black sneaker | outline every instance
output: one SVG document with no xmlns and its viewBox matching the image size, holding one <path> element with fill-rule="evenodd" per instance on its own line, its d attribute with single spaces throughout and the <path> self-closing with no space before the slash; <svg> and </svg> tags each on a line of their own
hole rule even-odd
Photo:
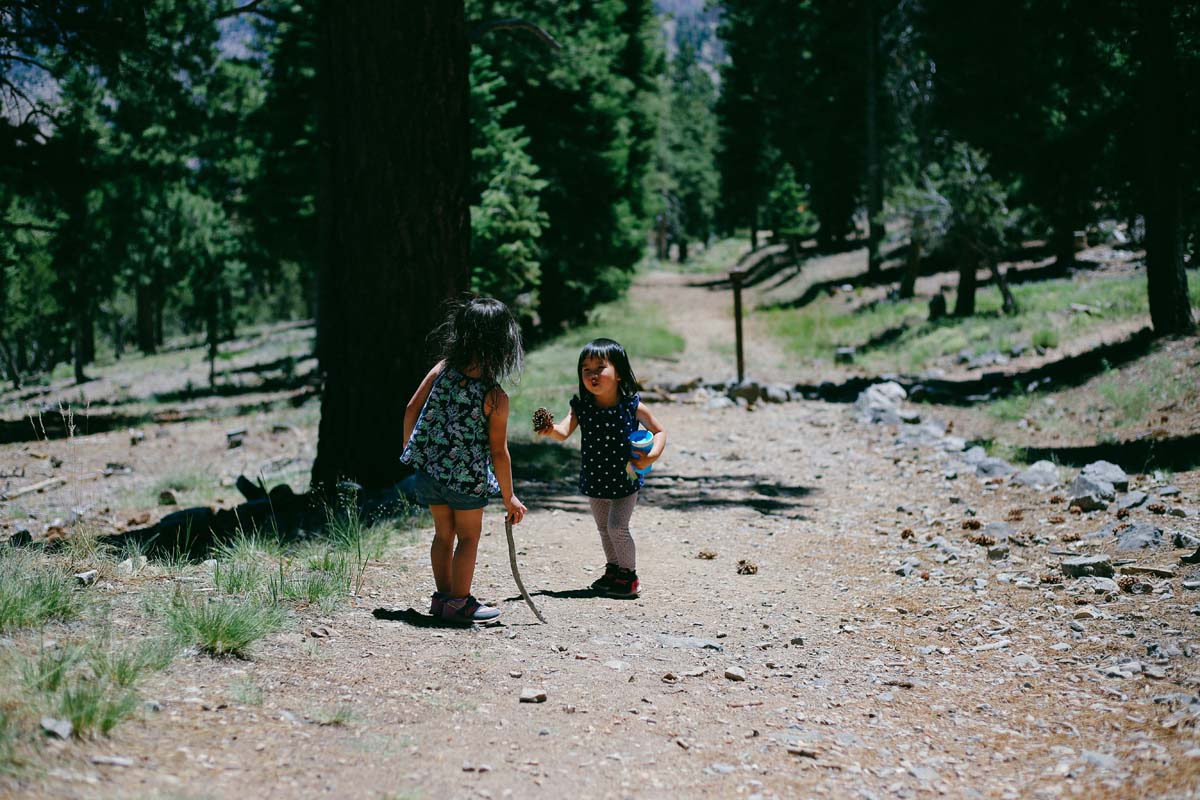
<svg viewBox="0 0 1200 800">
<path fill-rule="evenodd" d="M 471 624 L 479 622 L 489 622 L 500 616 L 500 611 L 496 608 L 481 604 L 472 594 L 466 597 L 458 598 L 447 597 L 443 602 L 441 615 L 444 620 Z"/>
<path fill-rule="evenodd" d="M 623 569 L 618 569 L 606 592 L 607 596 L 618 598 L 637 598 L 640 593 L 640 582 L 635 570 Z"/>
<path fill-rule="evenodd" d="M 619 569 L 617 565 L 612 563 L 608 563 L 602 576 L 590 584 L 591 589 L 601 593 L 606 593 L 612 585 L 612 581 L 616 576 Z"/>
</svg>

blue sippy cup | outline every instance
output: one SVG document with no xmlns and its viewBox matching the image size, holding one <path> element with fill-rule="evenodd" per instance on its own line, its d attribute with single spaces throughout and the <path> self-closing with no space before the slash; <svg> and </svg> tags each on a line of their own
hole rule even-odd
<svg viewBox="0 0 1200 800">
<path fill-rule="evenodd" d="M 642 453 L 646 453 L 651 450 L 653 443 L 653 434 L 643 429 L 640 429 L 633 432 L 630 436 L 630 444 L 633 449 Z M 652 465 L 641 469 L 635 468 L 631 461 L 628 465 L 628 470 L 631 474 L 631 479 L 636 479 L 635 475 L 640 476 L 644 476 L 652 471 Z"/>
</svg>

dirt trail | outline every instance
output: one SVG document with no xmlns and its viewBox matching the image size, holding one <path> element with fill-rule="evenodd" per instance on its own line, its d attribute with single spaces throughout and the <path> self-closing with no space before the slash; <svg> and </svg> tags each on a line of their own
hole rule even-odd
<svg viewBox="0 0 1200 800">
<path fill-rule="evenodd" d="M 1200 784 L 1200 734 L 1161 725 L 1171 711 L 1152 697 L 1197 689 L 1200 636 L 1184 605 L 1200 597 L 1118 595 L 1110 604 L 1054 585 L 1022 590 L 1002 576 L 1052 559 L 1042 546 L 997 564 L 963 538 L 962 519 L 999 520 L 1016 507 L 1039 534 L 1060 509 L 1035 490 L 948 476 L 933 454 L 896 447 L 889 428 L 855 423 L 846 407 L 801 401 L 747 410 L 668 403 L 655 408 L 671 439 L 633 518 L 644 595 L 633 602 L 596 598 L 581 592 L 603 564 L 598 540 L 583 505 L 559 484 L 525 488 L 533 511 L 517 529 L 523 578 L 551 624 L 537 625 L 511 584 L 498 503 L 488 512 L 474 591 L 503 607 L 502 625 L 471 631 L 428 629 L 372 617 L 373 608 L 423 608 L 428 596 L 427 532 L 370 568 L 363 598 L 330 617 L 302 613 L 244 661 L 184 656 L 148 688 L 162 710 L 119 728 L 112 738 L 65 747 L 57 770 L 31 793 L 55 797 L 733 797 L 1197 797 Z M 654 272 L 634 288 L 635 296 L 658 304 L 689 343 L 680 362 L 657 364 L 658 379 L 727 378 L 732 362 L 720 343 L 729 319 L 725 294 L 686 287 L 680 277 Z M 1148 643 L 1174 654 L 1159 676 L 1105 677 L 1097 667 L 1121 656 L 1146 658 Z M 756 335 L 749 359 L 777 369 L 787 361 Z M 962 556 L 944 565 L 930 560 L 937 535 L 953 541 Z M 895 567 L 907 555 L 921 558 L 929 575 L 898 576 Z M 1101 522 L 1072 516 L 1051 535 L 1097 528 Z M 1174 476 L 1186 499 L 1200 496 L 1197 474 Z M 129 757 L 133 766 L 95 765 L 97 754 Z M 544 703 L 517 702 L 526 687 L 545 690 Z M 739 574 L 739 560 L 753 562 L 757 574 Z M 308 635 L 318 625 L 332 630 L 324 639 Z M 1170 563 L 1169 549 L 1149 561 Z"/>
<path fill-rule="evenodd" d="M 661 270 L 642 275 L 634 294 L 662 313 L 666 325 L 685 339 L 685 351 L 673 360 L 651 360 L 638 376 L 645 383 L 679 383 L 701 377 L 708 381 L 723 381 L 736 379 L 736 350 L 734 344 L 733 298 L 731 290 L 694 287 L 697 275 Z M 749 316 L 743 320 L 744 356 L 747 378 L 763 382 L 795 383 L 795 371 L 789 357 L 764 327 L 761 318 Z M 747 315 L 759 301 L 762 293 L 756 288 L 746 288 L 743 300 Z"/>
</svg>

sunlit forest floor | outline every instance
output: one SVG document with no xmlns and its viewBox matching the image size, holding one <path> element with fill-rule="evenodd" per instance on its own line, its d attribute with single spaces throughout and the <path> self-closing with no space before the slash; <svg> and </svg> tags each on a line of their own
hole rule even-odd
<svg viewBox="0 0 1200 800">
<path fill-rule="evenodd" d="M 1089 250 L 1071 275 L 1015 284 L 1021 315 L 1003 318 L 994 287 L 980 287 L 978 316 L 929 324 L 925 305 L 951 273 L 923 276 L 913 301 L 888 300 L 888 288 L 863 285 L 864 250 L 777 264 L 751 274 L 745 323 L 747 377 L 794 389 L 793 402 L 729 406 L 711 385 L 735 377 L 731 291 L 719 281 L 748 248 L 730 239 L 677 266 L 644 269 L 625 301 L 597 310 L 587 325 L 537 349 L 513 398 L 513 451 L 518 491 L 532 511 L 517 531 L 522 576 L 550 623 L 541 627 L 515 595 L 497 503 L 488 509 L 474 592 L 504 609 L 501 624 L 472 631 L 420 626 L 428 595 L 429 518 L 418 513 L 376 526 L 337 517 L 322 540 L 283 544 L 250 531 L 199 562 L 103 548 L 95 536 L 144 526 L 184 507 L 235 505 L 237 475 L 306 488 L 319 420 L 309 324 L 252 330 L 222 347 L 214 392 L 201 348 L 183 342 L 158 356 L 102 360 L 82 387 L 65 375 L 0 396 L 5 437 L 0 456 L 0 542 L 24 532 L 35 545 L 0 549 L 0 796 L 107 797 L 607 797 L 1196 797 L 1200 791 L 1199 567 L 1178 564 L 1200 532 L 1200 470 L 1122 462 L 1143 503 L 1071 514 L 1062 487 L 1041 490 L 979 475 L 939 448 L 911 443 L 894 426 L 858 423 L 851 404 L 801 398 L 805 390 L 873 375 L 954 385 L 1002 372 L 1001 392 L 950 403 L 907 403 L 922 420 L 951 422 L 953 433 L 1014 461 L 1029 449 L 1182 438 L 1199 432 L 1198 338 L 1142 343 L 1145 280 L 1125 251 Z M 579 344 L 601 333 L 623 341 L 670 440 L 633 517 L 644 596 L 631 602 L 596 597 L 587 588 L 604 561 L 585 505 L 575 491 L 578 448 L 533 442 L 524 421 L 537 405 L 566 410 Z M 1108 345 L 1113 358 L 1069 378 L 1036 370 Z M 1107 557 L 1112 579 L 1065 577 L 1060 562 L 1079 556 Z M 1159 546 L 1118 551 L 1111 532 L 1135 525 L 1160 532 Z M 72 436 L 44 439 L 41 426 L 61 408 L 70 412 Z M 519 702 L 524 689 L 544 693 L 544 702 Z M 1188 275 L 1199 302 L 1200 274 Z"/>
</svg>

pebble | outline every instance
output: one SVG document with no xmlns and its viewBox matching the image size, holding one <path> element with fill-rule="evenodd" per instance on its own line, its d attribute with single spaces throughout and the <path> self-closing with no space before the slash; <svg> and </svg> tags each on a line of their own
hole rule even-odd
<svg viewBox="0 0 1200 800">
<path fill-rule="evenodd" d="M 746 679 L 745 671 L 738 667 L 728 667 L 724 673 L 724 677 L 732 681 L 739 682 L 747 680 Z"/>
<path fill-rule="evenodd" d="M 66 740 L 70 738 L 74 730 L 71 722 L 67 720 L 54 718 L 55 717 L 45 716 L 40 719 L 41 728 L 48 734 L 63 740 Z"/>
<path fill-rule="evenodd" d="M 523 688 L 519 697 L 519 702 L 524 703 L 544 703 L 547 699 L 547 695 L 545 691 L 541 689 L 531 688 Z"/>
</svg>

